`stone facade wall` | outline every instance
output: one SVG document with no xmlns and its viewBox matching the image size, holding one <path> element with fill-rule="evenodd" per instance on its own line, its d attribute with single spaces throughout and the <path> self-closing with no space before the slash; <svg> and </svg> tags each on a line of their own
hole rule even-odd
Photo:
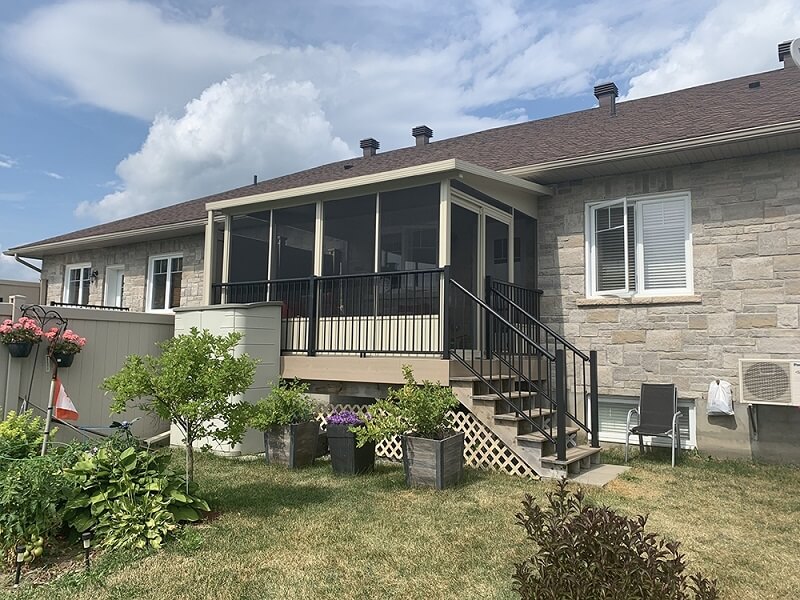
<svg viewBox="0 0 800 600">
<path fill-rule="evenodd" d="M 150 256 L 178 253 L 183 253 L 183 266 L 181 300 L 181 306 L 202 306 L 203 292 L 203 278 L 204 238 L 202 234 L 95 249 L 45 257 L 42 266 L 42 278 L 47 280 L 47 301 L 62 301 L 66 265 L 85 263 L 90 263 L 92 269 L 98 271 L 98 280 L 90 285 L 89 304 L 101 305 L 106 303 L 104 298 L 106 267 L 120 265 L 125 266 L 124 279 L 123 305 L 133 311 L 145 312 L 147 274 Z"/>
<path fill-rule="evenodd" d="M 590 179 L 558 185 L 556 196 L 539 203 L 540 261 L 540 287 L 545 291 L 542 304 L 543 321 L 553 325 L 581 348 L 598 350 L 600 393 L 637 396 L 642 382 L 675 382 L 681 397 L 698 399 L 698 446 L 702 432 L 715 430 L 699 412 L 711 378 L 725 378 L 734 385 L 734 398 L 738 400 L 738 358 L 800 358 L 800 151 L 786 151 L 655 171 Z M 619 299 L 587 299 L 585 285 L 585 204 L 591 202 L 640 194 L 688 190 L 691 194 L 692 217 L 694 297 Z M 736 440 L 734 446 L 749 444 L 749 434 L 741 425 L 743 406 L 737 408 L 737 418 L 719 426 L 736 431 L 721 436 Z M 759 407 L 766 411 L 793 411 L 784 417 L 800 421 L 795 409 Z"/>
</svg>

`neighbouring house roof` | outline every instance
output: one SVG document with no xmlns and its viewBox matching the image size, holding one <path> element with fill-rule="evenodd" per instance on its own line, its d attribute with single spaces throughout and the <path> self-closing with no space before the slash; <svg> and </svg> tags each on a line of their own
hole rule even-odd
<svg viewBox="0 0 800 600">
<path fill-rule="evenodd" d="M 36 257 L 48 253 L 47 246 L 65 247 L 66 243 L 97 238 L 98 242 L 137 232 L 202 225 L 205 221 L 207 203 L 285 190 L 412 167 L 456 158 L 488 169 L 528 176 L 539 165 L 576 158 L 677 142 L 732 132 L 752 130 L 757 136 L 764 127 L 785 124 L 800 129 L 800 69 L 784 68 L 636 100 L 617 103 L 613 117 L 607 107 L 599 107 L 549 118 L 501 127 L 365 157 L 355 157 L 181 203 L 124 219 L 102 224 L 10 249 L 6 253 Z"/>
</svg>

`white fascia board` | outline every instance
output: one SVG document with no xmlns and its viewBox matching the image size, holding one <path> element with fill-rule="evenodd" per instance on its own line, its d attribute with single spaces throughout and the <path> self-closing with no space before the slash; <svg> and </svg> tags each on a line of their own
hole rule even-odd
<svg viewBox="0 0 800 600">
<path fill-rule="evenodd" d="M 207 219 L 201 219 L 133 230 L 91 236 L 42 244 L 28 245 L 8 249 L 2 253 L 8 256 L 13 256 L 17 255 L 29 258 L 40 259 L 44 256 L 71 251 L 75 248 L 88 244 L 101 246 L 106 242 L 113 241 L 115 246 L 120 244 L 121 239 L 130 244 L 140 238 L 149 239 L 160 234 L 178 232 L 200 228 L 205 225 Z"/>
<path fill-rule="evenodd" d="M 478 166 L 455 158 L 421 165 L 344 179 L 303 186 L 248 196 L 206 203 L 207 211 L 230 209 L 273 201 L 325 193 L 428 175 L 464 172 L 495 181 L 514 187 L 524 189 L 539 195 L 551 195 L 551 188 L 521 178 Z"/>
<path fill-rule="evenodd" d="M 520 177 L 531 177 L 557 169 L 585 166 L 620 160 L 643 157 L 685 150 L 695 149 L 728 143 L 744 141 L 775 135 L 800 132 L 800 119 L 788 122 L 762 126 L 661 143 L 550 161 L 536 164 L 499 170 L 501 173 Z"/>
</svg>

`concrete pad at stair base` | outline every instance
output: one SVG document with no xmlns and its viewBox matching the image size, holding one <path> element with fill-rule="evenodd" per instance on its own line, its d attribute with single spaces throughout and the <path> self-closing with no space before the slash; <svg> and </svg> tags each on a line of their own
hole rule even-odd
<svg viewBox="0 0 800 600">
<path fill-rule="evenodd" d="M 570 482 L 588 486 L 603 487 L 607 484 L 615 479 L 621 474 L 630 469 L 630 467 L 619 465 L 614 465 L 602 464 L 594 466 L 590 469 L 582 471 L 580 474 L 569 478 Z"/>
</svg>

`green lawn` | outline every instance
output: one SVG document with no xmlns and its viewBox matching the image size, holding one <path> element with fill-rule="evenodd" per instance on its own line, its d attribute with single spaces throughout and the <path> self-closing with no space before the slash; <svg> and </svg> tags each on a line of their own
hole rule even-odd
<svg viewBox="0 0 800 600">
<path fill-rule="evenodd" d="M 270 598 L 325 599 L 408 598 L 441 599 L 514 598 L 511 577 L 514 564 L 532 551 L 514 517 L 524 492 L 541 496 L 551 485 L 497 474 L 468 470 L 464 485 L 446 492 L 404 489 L 402 466 L 382 463 L 371 477 L 335 478 L 325 460 L 312 469 L 292 472 L 258 462 L 232 461 L 204 455 L 197 461 L 199 483 L 219 513 L 208 523 L 190 528 L 161 552 L 143 556 L 106 556 L 96 561 L 91 575 L 70 574 L 47 586 L 23 588 L 7 597 L 61 599 L 255 599 Z M 800 598 L 800 469 L 688 458 L 673 471 L 666 460 L 638 459 L 630 472 L 603 490 L 590 490 L 590 497 L 629 514 L 650 513 L 649 528 L 681 540 L 692 569 L 701 569 L 719 580 L 723 598 L 745 600 Z"/>
</svg>

